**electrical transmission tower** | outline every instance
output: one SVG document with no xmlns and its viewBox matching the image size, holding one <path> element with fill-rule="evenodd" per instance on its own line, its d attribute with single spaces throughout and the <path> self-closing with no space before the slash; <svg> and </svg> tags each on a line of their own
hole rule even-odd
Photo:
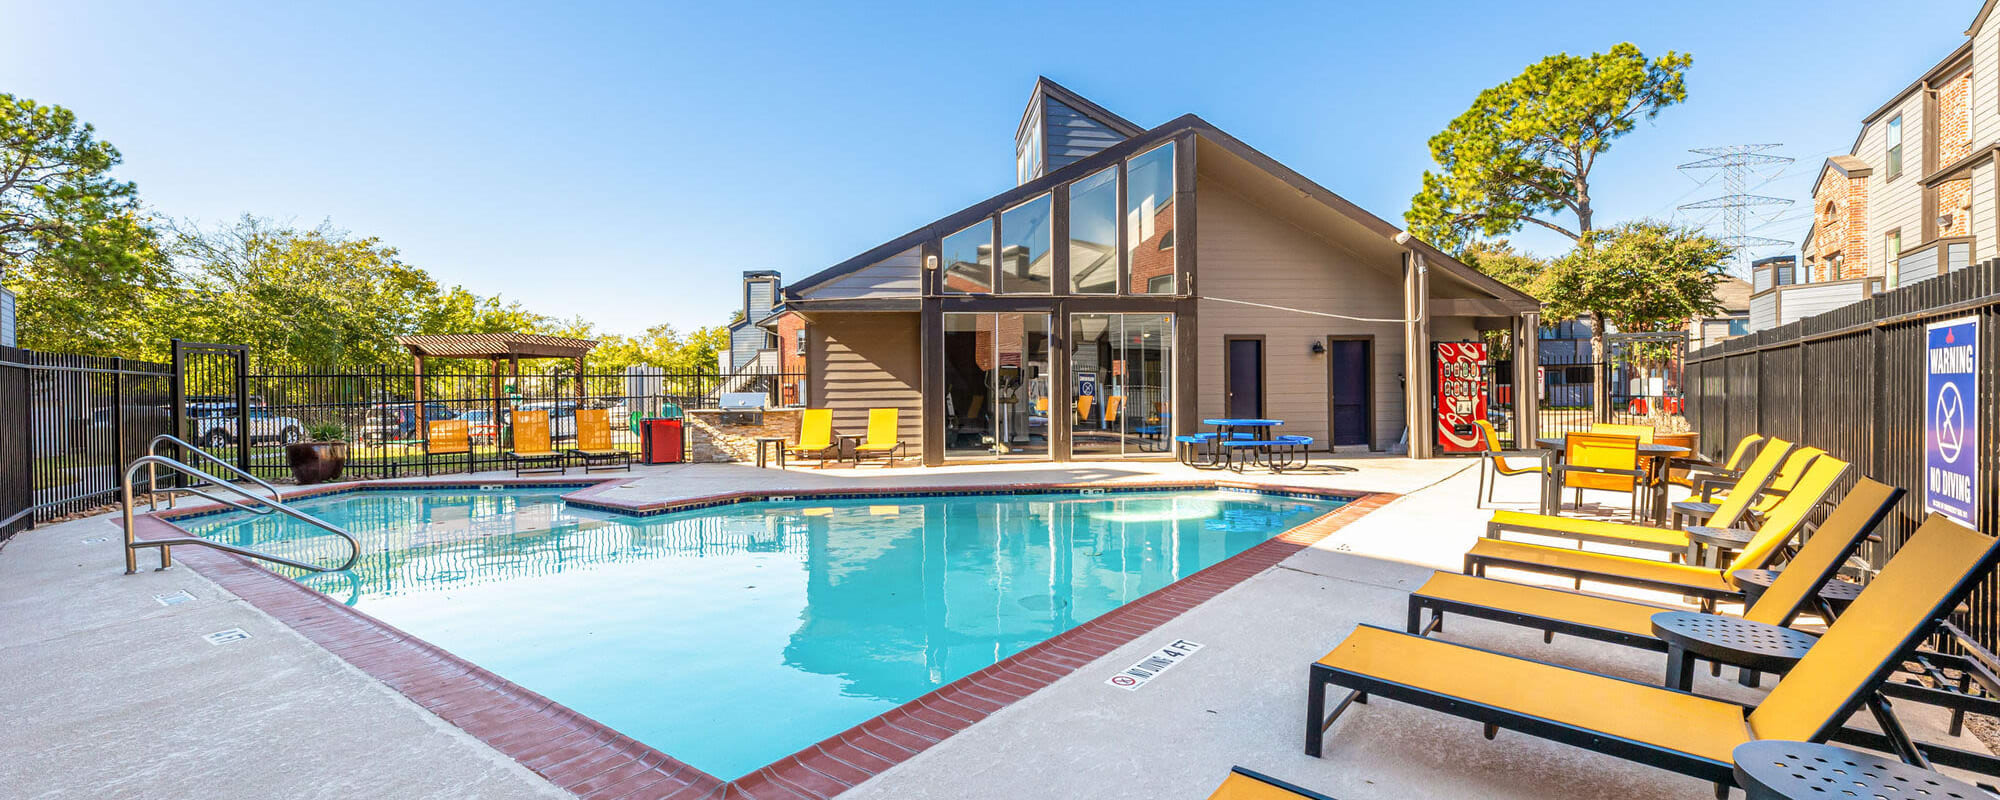
<svg viewBox="0 0 2000 800">
<path fill-rule="evenodd" d="M 1741 277 L 1748 276 L 1748 261 L 1752 250 L 1777 246 L 1789 246 L 1791 242 L 1749 234 L 1748 219 L 1754 215 L 1762 215 L 1794 203 L 1789 199 L 1752 194 L 1751 180 L 1793 163 L 1793 158 L 1768 154 L 1782 144 L 1746 144 L 1691 149 L 1692 153 L 1709 157 L 1679 165 L 1677 169 L 1689 173 L 1713 170 L 1723 181 L 1724 195 L 1677 206 L 1680 212 L 1706 212 L 1707 222 L 1719 222 L 1724 235 L 1719 240 L 1732 249 L 1731 271 Z M 1700 178 L 1699 182 L 1706 183 L 1710 178 Z"/>
</svg>

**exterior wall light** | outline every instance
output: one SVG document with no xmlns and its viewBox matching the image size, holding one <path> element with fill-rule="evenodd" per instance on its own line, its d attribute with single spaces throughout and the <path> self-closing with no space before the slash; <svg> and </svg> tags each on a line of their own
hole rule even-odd
<svg viewBox="0 0 2000 800">
<path fill-rule="evenodd" d="M 1320 355 L 1326 353 L 1326 348 L 1323 342 L 1315 340 L 1311 345 L 1310 350 L 1313 355 Z"/>
</svg>

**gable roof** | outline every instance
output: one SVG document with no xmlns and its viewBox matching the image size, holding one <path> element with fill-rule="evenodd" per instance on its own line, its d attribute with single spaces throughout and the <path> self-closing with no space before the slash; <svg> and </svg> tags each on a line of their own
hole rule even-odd
<svg viewBox="0 0 2000 800">
<path fill-rule="evenodd" d="M 998 211 L 1186 133 L 1191 133 L 1230 152 L 1307 197 L 1358 223 L 1369 232 L 1391 240 L 1405 230 L 1369 212 L 1193 114 L 1186 114 L 1043 176 L 1000 193 L 902 235 L 837 264 L 786 286 L 781 296 L 789 301 L 798 301 L 800 292 L 856 271 L 929 240 L 943 237 Z M 1537 300 L 1465 264 L 1431 244 L 1412 236 L 1403 247 L 1422 255 L 1428 265 L 1496 298 L 1520 304 L 1526 311 L 1540 306 Z"/>
<path fill-rule="evenodd" d="M 1144 128 L 1076 93 L 1044 76 L 1039 75 L 1029 103 L 1024 109 L 1016 134 L 1017 139 L 1038 105 L 1035 99 L 1045 97 L 1054 99 L 1089 118 L 1126 137 L 1136 136 L 1144 132 Z"/>
</svg>

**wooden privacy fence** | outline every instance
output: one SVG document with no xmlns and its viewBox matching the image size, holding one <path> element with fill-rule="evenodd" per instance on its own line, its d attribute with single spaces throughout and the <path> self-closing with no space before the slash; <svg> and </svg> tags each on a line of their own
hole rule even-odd
<svg viewBox="0 0 2000 800">
<path fill-rule="evenodd" d="M 1897 289 L 1833 311 L 1687 354 L 1688 416 L 1699 432 L 1702 451 L 1719 456 L 1744 434 L 1759 433 L 1819 447 L 1854 464 L 1857 471 L 1910 492 L 1881 529 L 1881 541 L 1866 544 L 1862 555 L 1879 568 L 1924 518 L 1925 338 L 1928 323 L 1971 316 L 1979 316 L 1978 368 L 1980 388 L 1975 412 L 1978 440 L 1971 451 L 1979 455 L 1977 518 L 1984 533 L 1995 533 L 2000 506 L 2000 358 L 2000 260 L 1994 260 Z M 1973 596 L 1967 630 L 1990 650 L 2000 646 L 2000 585 L 1990 578 Z"/>
</svg>

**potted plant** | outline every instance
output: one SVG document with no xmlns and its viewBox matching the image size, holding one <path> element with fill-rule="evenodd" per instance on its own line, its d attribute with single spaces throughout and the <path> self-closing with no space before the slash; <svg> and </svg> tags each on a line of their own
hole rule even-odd
<svg viewBox="0 0 2000 800">
<path fill-rule="evenodd" d="M 340 476 L 349 452 L 349 444 L 344 441 L 345 429 L 336 422 L 308 425 L 306 433 L 310 441 L 288 444 L 286 448 L 288 463 L 297 483 L 301 485 L 317 484 L 336 479 Z"/>
</svg>

